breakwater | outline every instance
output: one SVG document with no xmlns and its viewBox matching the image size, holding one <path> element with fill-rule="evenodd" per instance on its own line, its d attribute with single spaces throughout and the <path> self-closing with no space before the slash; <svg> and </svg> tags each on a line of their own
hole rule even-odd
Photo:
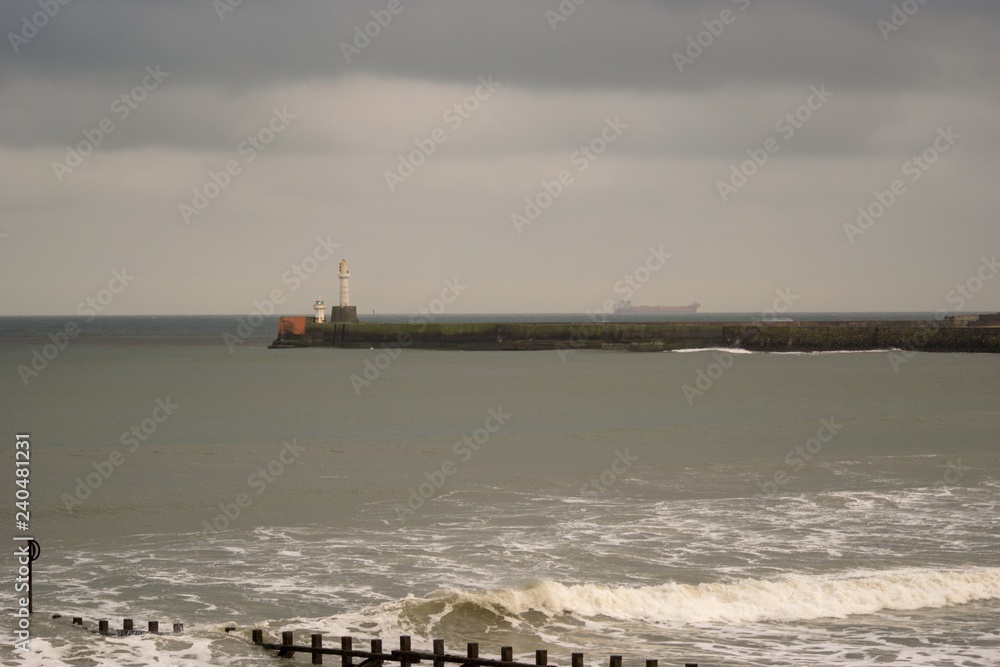
<svg viewBox="0 0 1000 667">
<path fill-rule="evenodd" d="M 437 667 L 446 667 L 449 663 L 466 667 L 559 667 L 549 662 L 547 649 L 535 649 L 533 662 L 515 661 L 512 646 L 502 646 L 500 658 L 480 658 L 478 642 L 467 642 L 465 655 L 446 653 L 444 639 L 433 639 L 433 651 L 413 650 L 410 636 L 404 635 L 399 638 L 399 650 L 384 651 L 382 639 L 371 639 L 371 651 L 356 648 L 352 636 L 340 636 L 339 648 L 324 646 L 322 633 L 311 633 L 309 645 L 294 645 L 294 631 L 283 631 L 281 644 L 264 641 L 263 629 L 254 629 L 251 636 L 253 644 L 269 650 L 278 650 L 278 658 L 293 658 L 296 653 L 310 654 L 312 665 L 323 664 L 323 655 L 338 656 L 341 667 L 382 667 L 387 664 L 395 663 L 402 667 L 410 667 L 416 663 L 425 662 Z M 570 667 L 584 667 L 584 653 L 572 653 Z M 610 655 L 609 667 L 622 667 L 623 655 Z M 658 667 L 658 659 L 645 659 L 645 667 Z M 685 667 L 698 667 L 697 663 L 685 663 Z M 353 658 L 360 658 L 361 662 L 355 663 Z"/>
<path fill-rule="evenodd" d="M 965 352 L 1000 353 L 1000 328 L 993 323 L 997 316 L 990 315 L 925 321 L 888 320 L 884 321 L 734 322 L 603 323 L 599 322 L 560 323 L 499 323 L 481 322 L 459 323 L 316 323 L 307 317 L 281 317 L 277 338 L 270 348 L 324 347 L 361 348 L 390 346 L 452 350 L 600 350 L 657 351 L 708 347 L 728 347 L 767 352 L 798 351 L 835 351 L 894 349 L 934 352 Z"/>
</svg>

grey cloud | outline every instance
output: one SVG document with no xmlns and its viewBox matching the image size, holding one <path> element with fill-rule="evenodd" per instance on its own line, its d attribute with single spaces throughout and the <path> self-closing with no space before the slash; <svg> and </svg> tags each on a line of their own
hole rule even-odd
<svg viewBox="0 0 1000 667">
<path fill-rule="evenodd" d="M 647 303 L 700 301 L 708 311 L 765 308 L 774 289 L 791 286 L 801 292 L 803 309 L 932 309 L 997 241 L 990 213 L 1000 144 L 1000 50 L 996 38 L 1000 6 L 991 2 L 927 2 L 886 41 L 876 24 L 902 2 L 751 1 L 744 12 L 736 2 L 587 1 L 553 31 L 544 12 L 558 10 L 559 2 L 401 0 L 403 9 L 349 64 L 340 46 L 389 2 L 244 2 L 220 20 L 209 1 L 72 0 L 15 54 L 8 40 L 0 47 L 0 191 L 3 276 L 44 276 L 0 297 L 4 313 L 66 312 L 126 259 L 140 276 L 118 312 L 234 312 L 280 285 L 280 275 L 321 234 L 332 233 L 352 261 L 359 306 L 385 312 L 418 308 L 445 277 L 469 282 L 462 311 L 594 309 L 651 244 L 665 243 L 676 258 L 636 300 Z M 852 246 L 842 227 L 897 177 L 905 161 L 929 146 L 938 128 L 952 126 L 963 136 Z M 565 168 L 574 181 L 520 236 L 509 219 Z M 771 136 L 781 148 L 725 203 L 716 185 Z M 569 158 L 615 115 L 630 126 L 587 171 L 578 171 Z M 188 226 L 177 210 L 233 159 L 241 172 Z M 106 116 L 116 127 L 80 166 L 60 180 L 52 167 Z M 238 149 L 242 141 L 265 128 L 273 109 L 288 107 L 296 120 L 250 163 Z M 394 193 L 384 177 L 437 128 L 448 137 Z M 457 128 L 448 127 L 443 115 L 490 73 L 503 85 Z M 835 93 L 792 137 L 781 136 L 774 123 L 804 102 L 815 85 Z M 158 65 L 171 74 L 125 119 L 116 116 L 112 104 Z M 673 58 L 727 8 L 736 18 L 680 73 Z M 17 0 L 0 4 L 0 24 L 6 34 L 39 9 L 36 2 Z M 335 292 L 329 271 L 295 296 L 292 312 L 304 311 L 313 297 Z M 979 309 L 1000 309 L 996 285 L 974 305 Z"/>
</svg>

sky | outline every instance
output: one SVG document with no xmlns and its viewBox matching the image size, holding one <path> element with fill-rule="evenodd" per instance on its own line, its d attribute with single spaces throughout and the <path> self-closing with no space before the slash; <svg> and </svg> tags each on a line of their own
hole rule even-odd
<svg viewBox="0 0 1000 667">
<path fill-rule="evenodd" d="M 351 302 L 362 313 L 530 313 L 595 311 L 622 297 L 646 306 L 700 303 L 702 312 L 762 312 L 778 303 L 790 311 L 907 311 L 994 312 L 999 310 L 997 198 L 1000 148 L 1000 3 L 983 0 L 712 0 L 391 0 L 329 2 L 289 0 L 3 0 L 0 17 L 0 315 L 68 315 L 92 309 L 104 315 L 308 313 L 316 297 L 337 303 L 339 259 L 350 261 Z"/>
</svg>

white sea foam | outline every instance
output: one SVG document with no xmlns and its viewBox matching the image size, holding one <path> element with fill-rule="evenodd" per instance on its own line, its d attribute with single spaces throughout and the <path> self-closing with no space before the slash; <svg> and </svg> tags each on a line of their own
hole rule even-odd
<svg viewBox="0 0 1000 667">
<path fill-rule="evenodd" d="M 798 351 L 782 351 L 768 352 L 768 354 L 783 355 L 822 355 L 845 354 L 882 354 L 899 350 L 899 348 L 874 348 L 870 349 L 846 350 Z"/>
<path fill-rule="evenodd" d="M 693 348 L 670 350 L 668 352 L 684 353 L 705 352 L 725 352 L 733 354 L 765 354 L 799 356 L 814 356 L 840 354 L 882 354 L 898 350 L 898 348 L 879 348 L 852 350 L 832 350 L 810 351 L 762 351 L 748 350 L 740 348 L 720 347 L 703 347 L 701 348 Z"/>
<path fill-rule="evenodd" d="M 870 571 L 836 575 L 790 575 L 775 580 L 745 579 L 729 583 L 710 583 L 691 585 L 674 583 L 639 587 L 614 587 L 592 584 L 567 585 L 552 581 L 543 581 L 525 588 L 455 593 L 456 602 L 471 602 L 481 606 L 515 615 L 536 611 L 552 616 L 567 613 L 589 618 L 601 617 L 657 623 L 751 623 L 771 621 L 787 622 L 870 614 L 885 610 L 909 610 L 944 607 L 1000 597 L 1000 568 L 969 568 L 953 570 L 910 568 L 874 572 Z"/>
</svg>

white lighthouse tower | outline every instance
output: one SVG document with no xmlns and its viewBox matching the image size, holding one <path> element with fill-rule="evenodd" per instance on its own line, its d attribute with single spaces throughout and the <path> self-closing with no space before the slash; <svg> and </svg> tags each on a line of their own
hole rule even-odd
<svg viewBox="0 0 1000 667">
<path fill-rule="evenodd" d="M 338 276 L 340 280 L 340 307 L 345 308 L 349 306 L 349 286 L 348 282 L 350 275 L 346 259 L 341 259 L 339 266 L 339 271 Z"/>
<path fill-rule="evenodd" d="M 324 300 L 321 298 L 316 300 L 314 305 L 315 317 L 315 323 L 326 323 L 326 316 Z"/>
<path fill-rule="evenodd" d="M 328 322 L 335 324 L 358 323 L 357 310 L 355 306 L 350 306 L 349 287 L 349 280 L 350 274 L 346 259 L 342 259 L 339 264 L 339 270 L 338 275 L 340 282 L 340 292 L 339 305 L 331 306 L 330 316 Z"/>
</svg>

